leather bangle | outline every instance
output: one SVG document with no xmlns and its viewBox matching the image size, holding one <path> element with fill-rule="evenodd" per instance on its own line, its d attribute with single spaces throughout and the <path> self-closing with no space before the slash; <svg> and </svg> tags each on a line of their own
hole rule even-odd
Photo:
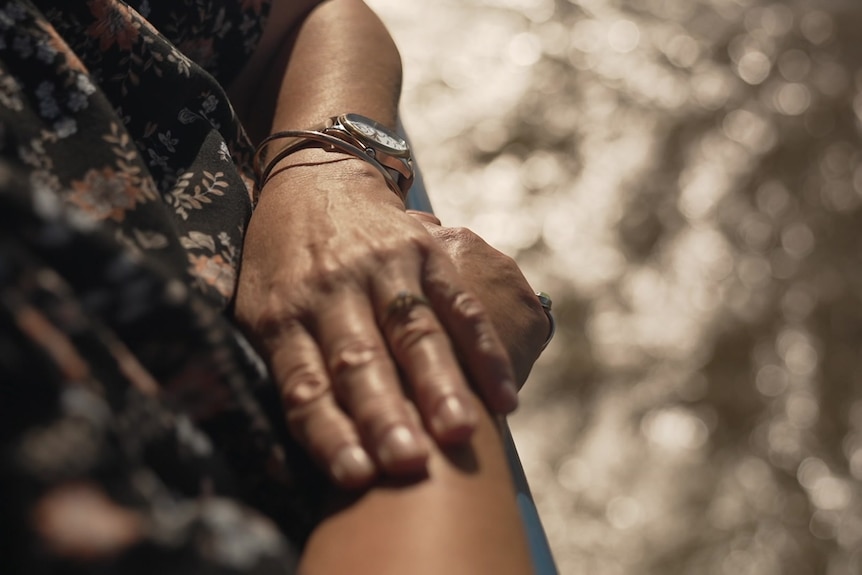
<svg viewBox="0 0 862 575">
<path fill-rule="evenodd" d="M 380 172 L 389 188 L 404 202 L 406 198 L 394 178 L 385 167 L 374 159 L 373 155 L 358 147 L 333 136 L 321 132 L 310 130 L 292 130 L 274 133 L 263 140 L 257 148 L 253 158 L 253 168 L 258 177 L 258 189 L 262 190 L 277 164 L 286 157 L 302 149 L 313 147 L 321 148 L 328 152 L 340 151 L 366 161 L 373 166 Z M 275 141 L 283 139 L 295 139 L 296 141 L 282 149 L 267 163 L 265 168 L 261 170 L 261 159 L 267 147 Z"/>
</svg>

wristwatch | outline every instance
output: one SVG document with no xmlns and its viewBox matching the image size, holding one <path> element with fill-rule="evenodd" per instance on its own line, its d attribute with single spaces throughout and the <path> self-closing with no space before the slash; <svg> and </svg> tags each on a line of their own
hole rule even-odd
<svg viewBox="0 0 862 575">
<path fill-rule="evenodd" d="M 363 150 L 370 160 L 379 164 L 390 173 L 404 196 L 411 186 L 414 178 L 414 171 L 410 147 L 406 140 L 379 122 L 355 113 L 348 113 L 332 117 L 318 131 L 346 142 Z"/>
<path fill-rule="evenodd" d="M 410 148 L 406 140 L 382 124 L 358 114 L 348 113 L 330 118 L 323 126 L 310 130 L 291 130 L 276 132 L 263 139 L 257 147 L 253 157 L 253 168 L 257 176 L 257 188 L 262 189 L 281 160 L 297 151 L 310 147 L 318 147 L 328 151 L 338 151 L 350 154 L 368 162 L 380 172 L 389 188 L 404 202 L 413 182 L 414 174 Z M 283 147 L 270 158 L 266 157 L 269 146 L 277 141 L 286 141 L 287 145 Z"/>
</svg>

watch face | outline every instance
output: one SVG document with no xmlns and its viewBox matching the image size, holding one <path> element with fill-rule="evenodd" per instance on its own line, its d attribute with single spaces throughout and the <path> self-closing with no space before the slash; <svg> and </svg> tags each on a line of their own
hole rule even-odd
<svg viewBox="0 0 862 575">
<path fill-rule="evenodd" d="M 405 140 L 378 122 L 357 114 L 346 114 L 340 118 L 345 127 L 355 135 L 371 141 L 397 154 L 403 154 L 408 152 L 409 148 Z"/>
</svg>

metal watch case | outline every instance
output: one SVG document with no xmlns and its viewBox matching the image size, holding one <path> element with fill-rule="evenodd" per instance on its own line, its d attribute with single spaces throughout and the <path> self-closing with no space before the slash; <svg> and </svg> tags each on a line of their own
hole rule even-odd
<svg viewBox="0 0 862 575">
<path fill-rule="evenodd" d="M 348 113 L 331 118 L 327 124 L 320 131 L 331 136 L 339 138 L 364 150 L 371 160 L 375 161 L 390 171 L 402 191 L 405 195 L 413 183 L 414 173 L 410 147 L 406 140 L 387 127 L 376 121 L 361 115 L 352 113 Z"/>
</svg>

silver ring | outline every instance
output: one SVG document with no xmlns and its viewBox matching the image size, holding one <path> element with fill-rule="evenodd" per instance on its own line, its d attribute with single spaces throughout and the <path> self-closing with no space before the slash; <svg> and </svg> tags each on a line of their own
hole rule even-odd
<svg viewBox="0 0 862 575">
<path fill-rule="evenodd" d="M 556 330 L 556 324 L 554 316 L 552 312 L 552 305 L 553 303 L 551 297 L 546 292 L 536 291 L 535 293 L 539 300 L 545 314 L 549 321 L 549 331 L 545 340 L 540 349 L 540 352 L 544 351 L 554 337 Z"/>
</svg>

